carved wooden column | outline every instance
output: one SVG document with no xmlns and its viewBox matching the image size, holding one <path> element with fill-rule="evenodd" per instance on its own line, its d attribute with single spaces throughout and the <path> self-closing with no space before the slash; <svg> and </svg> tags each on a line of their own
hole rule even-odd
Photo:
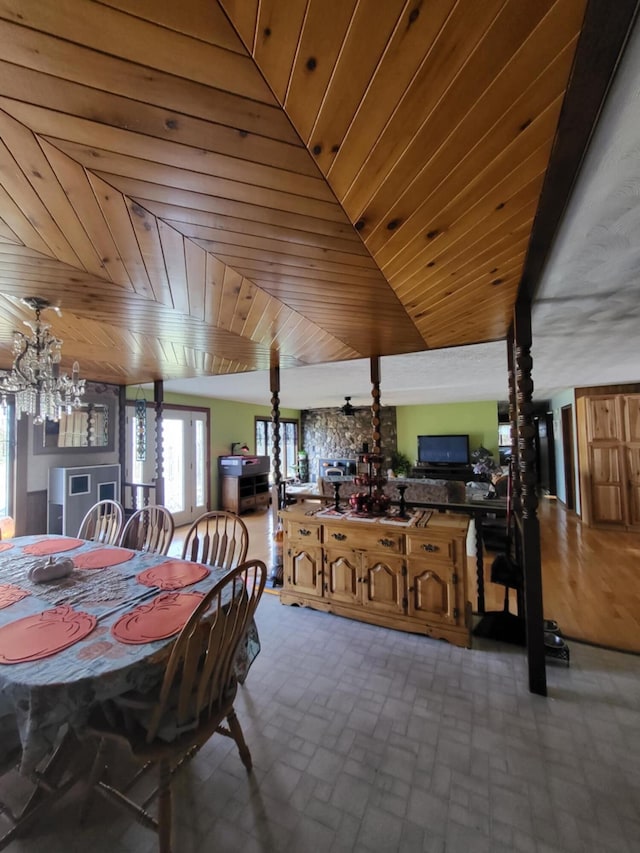
<svg viewBox="0 0 640 853">
<path fill-rule="evenodd" d="M 521 518 L 521 485 L 519 459 L 517 416 L 517 400 L 514 332 L 512 323 L 507 340 L 508 387 L 511 456 L 509 460 L 509 475 L 511 479 L 509 500 L 511 512 L 507 515 L 507 523 L 511 524 L 510 514 Z M 522 539 L 520 527 L 516 527 L 514 531 L 514 541 L 513 548 L 517 564 L 522 566 L 523 562 L 522 549 Z M 523 620 L 525 617 L 524 592 L 523 585 L 516 589 L 517 607 L 517 613 Z"/>
<path fill-rule="evenodd" d="M 522 553 L 529 681 L 529 691 L 542 695 L 547 695 L 545 660 L 539 519 L 537 515 L 537 504 L 535 462 L 535 434 L 531 348 L 532 340 L 530 302 L 517 301 L 514 313 L 515 370 L 517 415 L 518 463 L 521 492 L 521 505 Z"/>
<path fill-rule="evenodd" d="M 164 505 L 165 497 L 164 463 L 162 441 L 162 426 L 164 403 L 163 382 L 161 381 L 154 381 L 154 396 L 156 425 L 155 436 L 156 476 L 156 494 L 155 501 L 157 504 Z"/>
<path fill-rule="evenodd" d="M 271 356 L 270 377 L 272 432 L 272 466 L 278 511 L 286 506 L 286 497 L 285 490 L 281 475 L 280 439 L 280 410 L 279 401 L 280 381 L 279 354 L 272 351 Z M 276 527 L 273 538 L 272 557 L 272 566 L 270 577 L 273 587 L 283 584 L 283 530 L 282 525 L 276 515 Z"/>
<path fill-rule="evenodd" d="M 372 453 L 376 455 L 381 455 L 381 437 L 380 396 L 380 361 L 379 357 L 371 357 L 370 362 L 370 372 L 372 387 L 372 403 L 371 407 L 372 417 L 372 440 L 373 442 Z"/>
<path fill-rule="evenodd" d="M 120 385 L 118 391 L 118 455 L 120 466 L 120 495 L 121 503 L 125 506 L 125 488 L 124 484 L 126 480 L 126 449 L 127 445 L 126 426 L 126 409 L 127 389 L 125 385 Z"/>
<path fill-rule="evenodd" d="M 281 493 L 281 479 L 280 432 L 280 411 L 279 402 L 280 380 L 279 357 L 278 353 L 272 353 L 270 372 L 270 377 L 272 432 L 272 467 L 278 500 L 278 509 L 281 509 L 284 503 Z"/>
<path fill-rule="evenodd" d="M 510 471 L 512 479 L 511 498 L 512 509 L 519 515 L 521 510 L 521 492 L 520 471 L 518 459 L 517 403 L 515 355 L 515 345 L 513 325 L 509 332 L 507 343 L 508 385 L 508 395 L 510 430 L 511 457 L 510 464 Z"/>
</svg>

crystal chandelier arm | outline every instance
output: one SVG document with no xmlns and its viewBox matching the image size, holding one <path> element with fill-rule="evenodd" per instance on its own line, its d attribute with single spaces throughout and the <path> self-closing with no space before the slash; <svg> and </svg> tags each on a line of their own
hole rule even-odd
<svg viewBox="0 0 640 853">
<path fill-rule="evenodd" d="M 17 387 L 13 390 L 18 390 L 21 386 L 30 384 L 32 380 L 27 367 L 23 367 L 23 362 L 28 353 L 28 338 L 21 332 L 16 332 L 16 340 L 13 348 L 17 351 L 17 347 L 21 345 L 22 349 L 16 356 L 10 376 Z M 18 335 L 22 340 L 18 342 Z"/>
</svg>

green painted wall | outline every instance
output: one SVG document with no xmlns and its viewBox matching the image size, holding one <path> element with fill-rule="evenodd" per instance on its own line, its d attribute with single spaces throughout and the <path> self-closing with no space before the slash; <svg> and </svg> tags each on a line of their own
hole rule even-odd
<svg viewBox="0 0 640 853">
<path fill-rule="evenodd" d="M 396 408 L 398 445 L 398 450 L 404 453 L 413 461 L 417 459 L 417 435 L 434 434 L 468 434 L 470 451 L 482 445 L 493 453 L 495 462 L 498 462 L 498 418 L 497 401 L 478 401 L 465 403 L 435 404 L 412 406 L 400 406 Z"/>
<path fill-rule="evenodd" d="M 400 406 L 396 408 L 398 448 L 412 460 L 417 458 L 417 436 L 421 434 L 469 434 L 471 452 L 481 444 L 494 453 L 494 459 L 498 462 L 498 422 L 497 403 L 493 401 L 480 401 L 467 403 L 433 404 L 414 406 Z M 254 452 L 254 417 L 271 417 L 271 407 L 240 403 L 232 401 L 166 393 L 165 403 L 197 408 L 209 408 L 210 414 L 211 504 L 216 508 L 218 490 L 217 457 L 230 453 L 232 441 L 245 441 Z M 291 409 L 280 409 L 281 418 L 300 419 L 300 411 Z M 138 389 L 128 388 L 128 397 L 134 400 Z M 152 401 L 153 393 L 151 389 L 145 396 Z"/>
<path fill-rule="evenodd" d="M 271 405 L 261 406 L 230 401 L 167 393 L 165 395 L 165 403 L 196 408 L 208 408 L 210 412 L 210 422 L 211 500 L 212 509 L 218 507 L 218 487 L 217 464 L 218 456 L 230 454 L 233 441 L 247 442 L 251 452 L 255 452 L 255 436 L 254 421 L 255 417 L 271 417 Z M 279 413 L 282 418 L 299 419 L 300 411 L 281 408 Z"/>
</svg>

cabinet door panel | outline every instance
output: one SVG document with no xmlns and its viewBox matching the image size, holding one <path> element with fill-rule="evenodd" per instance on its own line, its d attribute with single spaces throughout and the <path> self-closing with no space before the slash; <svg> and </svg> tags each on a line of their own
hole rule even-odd
<svg viewBox="0 0 640 853">
<path fill-rule="evenodd" d="M 618 399 L 614 396 L 600 397 L 594 396 L 587 399 L 588 439 L 593 442 L 604 441 L 614 441 L 618 442 L 624 440 L 621 412 Z"/>
<path fill-rule="evenodd" d="M 288 588 L 301 594 L 322 595 L 322 553 L 320 548 L 298 549 L 288 548 L 285 557 L 285 581 Z"/>
<path fill-rule="evenodd" d="M 364 555 L 365 564 L 362 577 L 363 587 L 363 606 L 378 612 L 395 614 L 404 614 L 405 580 L 403 573 L 404 562 L 402 558 L 386 557 L 371 555 Z"/>
<path fill-rule="evenodd" d="M 619 447 L 604 446 L 592 446 L 591 451 L 591 471 L 592 481 L 596 484 L 619 484 L 622 478 L 621 461 Z"/>
<path fill-rule="evenodd" d="M 627 446 L 627 470 L 629 494 L 629 524 L 636 526 L 640 526 L 640 444 Z"/>
<path fill-rule="evenodd" d="M 359 574 L 359 555 L 350 550 L 338 551 L 328 548 L 325 553 L 327 577 L 327 597 L 337 602 L 349 604 L 359 603 L 361 599 L 361 586 L 358 582 Z"/>
<path fill-rule="evenodd" d="M 624 398 L 625 418 L 626 441 L 640 444 L 640 395 L 629 395 Z"/>
<path fill-rule="evenodd" d="M 596 523 L 624 523 L 625 519 L 624 492 L 625 485 L 623 480 L 621 451 L 619 447 L 593 446 L 590 449 L 591 497 L 592 520 Z"/>
<path fill-rule="evenodd" d="M 422 563 L 418 564 L 409 562 L 407 582 L 408 586 L 408 612 L 410 616 L 419 616 L 431 623 L 444 623 L 453 625 L 458 624 L 461 614 L 461 610 L 456 600 L 457 576 L 451 571 L 439 566 Z"/>
<path fill-rule="evenodd" d="M 624 523 L 624 516 L 621 490 L 619 486 L 594 485 L 592 488 L 592 515 L 594 523 Z"/>
</svg>

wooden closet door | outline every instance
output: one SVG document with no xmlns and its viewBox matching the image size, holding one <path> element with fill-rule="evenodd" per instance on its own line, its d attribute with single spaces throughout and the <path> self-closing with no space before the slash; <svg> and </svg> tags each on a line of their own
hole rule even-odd
<svg viewBox="0 0 640 853">
<path fill-rule="evenodd" d="M 600 446 L 592 444 L 589 449 L 589 464 L 591 476 L 591 508 L 592 522 L 596 524 L 625 524 L 625 499 L 624 454 L 621 446 Z"/>
<path fill-rule="evenodd" d="M 628 522 L 631 527 L 640 528 L 640 395 L 627 395 L 623 401 L 624 411 L 626 475 L 628 483 Z"/>
<path fill-rule="evenodd" d="M 590 396 L 586 401 L 587 444 L 590 504 L 590 523 L 625 525 L 627 516 L 627 487 L 625 469 L 624 439 L 625 435 L 621 398 L 617 395 Z"/>
</svg>

